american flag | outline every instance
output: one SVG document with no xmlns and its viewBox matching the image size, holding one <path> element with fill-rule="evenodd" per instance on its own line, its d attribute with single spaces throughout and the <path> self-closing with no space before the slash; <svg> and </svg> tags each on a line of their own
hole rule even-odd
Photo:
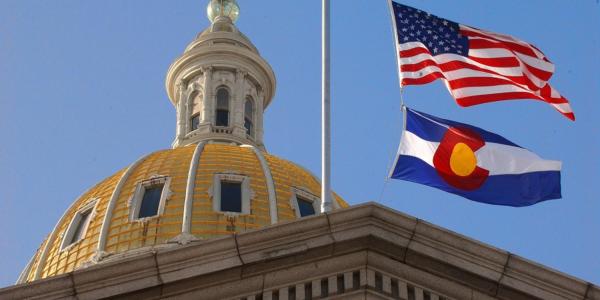
<svg viewBox="0 0 600 300">
<path fill-rule="evenodd" d="M 398 44 L 401 85 L 419 85 L 429 83 L 440 77 L 452 95 L 460 106 L 468 106 L 501 100 L 522 99 L 535 99 L 547 102 L 569 119 L 574 120 L 575 118 L 568 101 L 549 85 L 548 81 L 554 72 L 554 66 L 539 49 L 530 44 L 510 36 L 486 31 L 447 20 L 417 9 L 397 3 L 392 1 Z"/>
</svg>

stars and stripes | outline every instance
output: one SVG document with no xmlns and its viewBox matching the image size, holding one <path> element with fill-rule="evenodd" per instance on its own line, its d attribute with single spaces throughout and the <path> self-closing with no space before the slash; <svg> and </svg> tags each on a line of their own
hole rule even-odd
<svg viewBox="0 0 600 300">
<path fill-rule="evenodd" d="M 554 66 L 539 49 L 532 45 L 507 35 L 489 32 L 453 22 L 414 8 L 392 2 L 398 44 L 401 85 L 417 85 L 429 83 L 438 78 L 443 79 L 448 89 L 459 105 L 468 106 L 501 100 L 522 99 L 535 99 L 547 102 L 569 119 L 574 120 L 574 115 L 568 101 L 549 85 L 548 81 L 554 72 Z"/>
</svg>

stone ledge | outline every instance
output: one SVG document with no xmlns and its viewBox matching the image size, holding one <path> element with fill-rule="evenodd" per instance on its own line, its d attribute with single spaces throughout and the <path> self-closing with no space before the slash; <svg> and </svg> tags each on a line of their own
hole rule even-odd
<svg viewBox="0 0 600 300">
<path fill-rule="evenodd" d="M 283 284 L 290 275 L 284 270 L 296 268 L 300 272 L 312 263 L 324 268 L 318 272 L 375 264 L 377 257 L 386 257 L 387 264 L 402 266 L 392 270 L 411 269 L 420 271 L 404 274 L 408 277 L 422 274 L 422 278 L 437 277 L 457 285 L 455 296 L 462 297 L 459 286 L 469 286 L 472 293 L 480 293 L 487 298 L 516 299 L 583 299 L 600 300 L 598 287 L 498 249 L 373 203 L 366 203 L 330 213 L 273 225 L 257 230 L 217 239 L 191 242 L 186 245 L 173 245 L 151 249 L 135 254 L 109 257 L 102 263 L 70 273 L 0 290 L 0 299 L 32 298 L 67 299 L 74 296 L 81 299 L 104 297 L 155 291 L 165 295 L 177 293 L 186 286 L 194 293 L 202 293 L 196 289 L 203 286 L 217 294 L 221 291 L 236 292 L 233 282 L 248 282 L 247 291 L 256 290 L 259 280 L 263 287 Z M 365 251 L 373 258 L 365 264 L 360 255 Z M 333 259 L 335 268 L 326 266 Z M 335 259 L 347 256 L 348 261 Z"/>
<path fill-rule="evenodd" d="M 75 292 L 73 283 L 72 274 L 68 273 L 35 281 L 30 283 L 26 283 L 0 289 L 0 299 L 76 299 L 74 296 Z"/>
<path fill-rule="evenodd" d="M 155 257 L 155 251 L 148 253 L 144 253 L 134 257 L 129 257 L 119 260 L 99 264 L 88 268 L 75 271 L 71 273 L 74 279 L 76 295 L 78 299 L 97 299 L 134 291 L 152 287 L 161 283 Z"/>
</svg>

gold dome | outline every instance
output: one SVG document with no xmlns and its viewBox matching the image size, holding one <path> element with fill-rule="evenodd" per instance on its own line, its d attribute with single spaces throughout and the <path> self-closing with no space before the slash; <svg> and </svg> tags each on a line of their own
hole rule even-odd
<svg viewBox="0 0 600 300">
<path fill-rule="evenodd" d="M 194 162 L 194 154 L 197 144 L 184 147 L 154 152 L 102 181 L 87 191 L 73 203 L 34 256 L 25 276 L 27 281 L 63 274 L 98 262 L 100 240 L 103 225 L 108 228 L 101 256 L 105 259 L 142 251 L 157 247 L 175 247 L 179 245 L 176 241 L 182 232 L 189 171 Z M 292 201 L 295 191 L 315 195 L 320 195 L 320 182 L 310 172 L 295 164 L 251 147 L 220 144 L 205 144 L 200 151 L 196 165 L 192 202 L 190 234 L 200 240 L 225 236 L 270 225 L 275 214 L 277 222 L 297 219 L 298 215 Z M 213 191 L 214 177 L 223 175 L 244 176 L 249 181 L 250 200 L 248 213 L 233 214 L 215 211 Z M 155 217 L 131 220 L 132 201 L 139 185 L 146 180 L 159 177 L 170 179 L 163 211 Z M 65 247 L 65 240 L 73 220 L 82 209 L 89 205 L 93 207 L 87 227 L 81 235 L 81 239 Z M 334 207 L 348 207 L 347 203 L 334 193 Z M 108 223 L 104 224 L 109 203 L 114 197 L 114 204 Z M 269 194 L 275 195 L 276 213 L 272 214 Z"/>
<path fill-rule="evenodd" d="M 196 241 L 226 236 L 310 215 L 319 212 L 321 188 L 319 180 L 309 172 L 296 164 L 267 154 L 263 142 L 263 114 L 275 94 L 275 74 L 266 60 L 260 56 L 257 49 L 234 25 L 230 14 L 228 18 L 216 17 L 213 24 L 189 45 L 182 56 L 176 59 L 167 72 L 166 85 L 168 96 L 175 107 L 177 124 L 173 149 L 158 151 L 145 156 L 97 184 L 82 195 L 69 207 L 18 278 L 19 283 L 62 274 L 121 257 L 146 253 L 154 249 L 174 247 Z M 334 194 L 333 209 L 349 206 L 341 198 Z M 219 4 L 221 9 L 235 1 L 215 1 L 210 4 Z"/>
</svg>

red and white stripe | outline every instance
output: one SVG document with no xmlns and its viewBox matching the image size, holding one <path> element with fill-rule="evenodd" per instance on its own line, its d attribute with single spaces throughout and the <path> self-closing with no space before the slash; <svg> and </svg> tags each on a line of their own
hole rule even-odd
<svg viewBox="0 0 600 300">
<path fill-rule="evenodd" d="M 535 99 L 547 102 L 569 119 L 574 120 L 574 115 L 568 101 L 549 85 L 548 81 L 554 72 L 554 66 L 539 49 L 532 45 L 509 36 L 485 31 L 466 26 L 460 24 L 460 33 L 469 38 L 469 48 L 468 57 L 448 53 L 433 55 L 423 43 L 415 42 L 399 43 L 399 59 L 400 73 L 402 85 L 416 85 L 428 83 L 438 78 L 443 79 L 448 89 L 460 106 L 468 106 L 501 100 L 522 99 Z"/>
</svg>

